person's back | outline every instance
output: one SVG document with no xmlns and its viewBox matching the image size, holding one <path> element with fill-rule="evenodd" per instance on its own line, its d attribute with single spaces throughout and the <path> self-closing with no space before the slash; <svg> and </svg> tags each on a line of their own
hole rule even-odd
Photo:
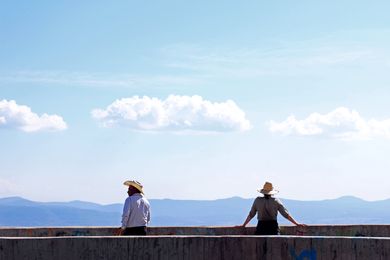
<svg viewBox="0 0 390 260">
<path fill-rule="evenodd" d="M 277 215 L 279 211 L 285 218 L 289 218 L 288 217 L 289 214 L 287 210 L 283 205 L 280 200 L 274 197 L 268 196 L 267 195 L 263 197 L 257 197 L 254 202 L 251 209 L 250 214 L 254 217 L 257 211 L 258 213 L 258 220 L 277 220 Z"/>
<path fill-rule="evenodd" d="M 263 189 L 259 190 L 260 193 L 264 194 L 264 197 L 257 197 L 254 202 L 248 215 L 242 226 L 244 228 L 257 213 L 258 223 L 256 229 L 256 235 L 279 235 L 279 226 L 277 220 L 278 211 L 287 219 L 296 225 L 304 226 L 295 221 L 293 217 L 289 214 L 287 210 L 279 199 L 271 197 L 279 191 L 274 190 L 272 183 L 266 182 L 264 185 Z"/>
<path fill-rule="evenodd" d="M 147 225 L 150 220 L 150 205 L 148 201 L 145 196 L 140 193 L 135 193 L 127 198 L 125 202 L 125 206 L 127 205 L 126 209 L 124 206 L 123 217 L 123 223 L 121 224 L 127 227 L 148 226 Z"/>
<path fill-rule="evenodd" d="M 135 181 L 126 181 L 123 185 L 129 186 L 128 191 L 128 196 L 125 201 L 123 209 L 122 220 L 122 226 L 119 232 L 120 235 L 147 235 L 147 226 L 150 221 L 150 205 L 148 201 L 144 195 L 143 186 L 139 182 Z"/>
</svg>

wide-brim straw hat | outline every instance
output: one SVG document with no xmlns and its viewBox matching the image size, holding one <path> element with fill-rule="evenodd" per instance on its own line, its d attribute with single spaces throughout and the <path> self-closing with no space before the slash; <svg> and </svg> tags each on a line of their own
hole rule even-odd
<svg viewBox="0 0 390 260">
<path fill-rule="evenodd" d="M 267 182 L 266 181 L 262 189 L 257 191 L 259 192 L 266 195 L 273 195 L 279 192 L 278 190 L 275 190 L 272 184 L 273 183 Z"/>
<path fill-rule="evenodd" d="M 124 185 L 129 186 L 135 187 L 137 189 L 143 194 L 144 194 L 143 189 L 143 187 L 141 183 L 137 181 L 133 180 L 128 180 L 124 182 Z"/>
</svg>

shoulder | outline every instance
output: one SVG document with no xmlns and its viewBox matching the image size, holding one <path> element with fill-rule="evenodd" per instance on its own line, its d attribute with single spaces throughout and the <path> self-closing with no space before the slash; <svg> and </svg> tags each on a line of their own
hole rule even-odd
<svg viewBox="0 0 390 260">
<path fill-rule="evenodd" d="M 142 203 L 149 204 L 149 203 L 148 199 L 142 194 L 138 193 L 134 195 L 136 200 L 138 201 L 142 201 Z"/>
<path fill-rule="evenodd" d="M 130 197 L 132 196 L 128 196 L 125 201 L 125 204 L 127 204 L 131 203 L 132 198 Z"/>
<path fill-rule="evenodd" d="M 280 199 L 278 198 L 273 198 L 276 203 L 282 205 L 283 205 Z"/>
<path fill-rule="evenodd" d="M 264 197 L 261 197 L 259 196 L 255 198 L 254 203 L 262 203 L 260 202 L 264 200 Z"/>
<path fill-rule="evenodd" d="M 134 202 L 140 199 L 142 199 L 142 196 L 141 196 L 136 193 L 137 194 L 134 194 L 130 196 L 127 197 L 126 202 L 130 202 L 128 203 Z"/>
<path fill-rule="evenodd" d="M 149 204 L 149 203 L 148 199 L 144 196 L 142 196 L 142 200 L 146 203 Z"/>
</svg>

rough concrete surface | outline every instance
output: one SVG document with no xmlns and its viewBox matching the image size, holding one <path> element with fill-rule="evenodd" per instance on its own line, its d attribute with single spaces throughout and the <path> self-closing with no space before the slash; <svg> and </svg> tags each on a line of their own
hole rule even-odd
<svg viewBox="0 0 390 260">
<path fill-rule="evenodd" d="M 68 237 L 46 238 L 0 238 L 0 259 L 9 260 L 17 259 L 40 260 L 56 259 L 61 260 L 78 259 L 82 260 L 113 259 L 161 259 L 172 260 L 181 259 L 185 260 L 200 259 L 270 259 L 274 260 L 297 259 L 338 259 L 342 260 L 357 259 L 376 259 L 381 260 L 390 259 L 390 238 L 361 238 L 339 237 L 304 237 L 282 236 L 267 237 L 257 236 L 149 236 L 147 237 Z"/>
<path fill-rule="evenodd" d="M 350 236 L 295 236 L 291 235 L 273 236 L 252 236 L 254 228 L 212 227 L 160 227 L 150 228 L 150 233 L 158 234 L 144 237 L 136 237 L 113 236 L 117 228 L 109 227 L 62 227 L 40 228 L 0 228 L 0 260 L 14 260 L 78 259 L 82 260 L 109 259 L 165 259 L 169 260 L 216 259 L 236 259 L 240 260 L 263 259 L 267 260 L 304 259 L 329 259 L 352 260 L 363 259 L 385 260 L 390 259 L 390 239 L 388 234 L 389 226 L 385 225 L 367 225 L 363 226 L 328 226 L 328 232 L 340 234 L 346 233 Z M 305 233 L 325 233 L 326 226 L 308 227 Z M 368 237 L 367 233 L 375 235 L 373 231 L 378 231 L 382 237 Z M 295 227 L 284 227 L 285 232 L 293 232 Z"/>
</svg>

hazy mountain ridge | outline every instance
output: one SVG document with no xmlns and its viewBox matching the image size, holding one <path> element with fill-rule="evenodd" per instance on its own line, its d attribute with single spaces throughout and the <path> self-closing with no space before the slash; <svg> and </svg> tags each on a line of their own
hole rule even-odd
<svg viewBox="0 0 390 260">
<path fill-rule="evenodd" d="M 70 226 L 74 225 L 115 226 L 120 225 L 122 203 L 103 205 L 95 203 L 81 201 L 59 202 L 37 202 L 18 197 L 0 198 L 0 226 Z M 152 221 L 151 225 L 156 226 L 174 225 L 181 226 L 204 225 L 238 225 L 244 221 L 254 200 L 236 197 L 224 199 L 212 200 L 183 200 L 161 199 L 150 199 L 152 210 Z M 298 221 L 310 224 L 380 224 L 390 223 L 390 199 L 378 201 L 367 201 L 351 196 L 345 196 L 337 199 L 314 201 L 304 201 L 281 199 L 290 212 Z M 279 222 L 283 224 L 288 222 L 280 217 Z"/>
</svg>

